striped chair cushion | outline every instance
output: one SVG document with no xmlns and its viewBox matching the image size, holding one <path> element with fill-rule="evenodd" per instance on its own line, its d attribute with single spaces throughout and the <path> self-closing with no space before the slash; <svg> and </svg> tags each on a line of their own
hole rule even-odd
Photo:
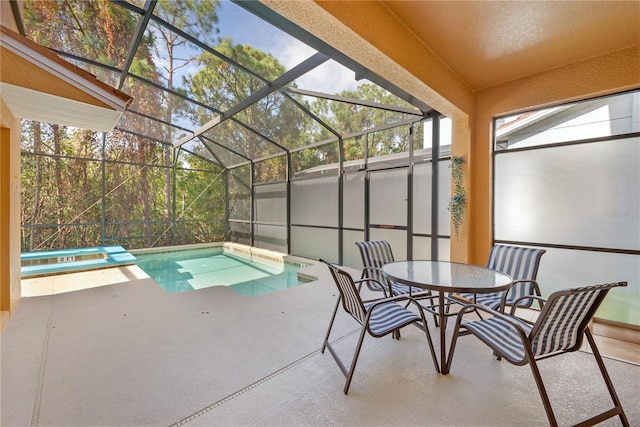
<svg viewBox="0 0 640 427">
<path fill-rule="evenodd" d="M 499 352 L 510 362 L 516 364 L 521 364 L 526 360 L 524 346 L 519 334 L 513 325 L 501 319 L 494 317 L 481 320 L 463 320 L 462 325 L 488 345 Z M 510 316 L 521 326 L 527 336 L 530 333 L 532 326 L 514 316 Z"/>
<path fill-rule="evenodd" d="M 547 314 L 541 322 L 535 337 L 532 340 L 532 351 L 535 356 L 571 349 L 576 345 L 582 331 L 577 330 L 581 325 L 583 320 L 589 313 L 589 309 L 602 290 L 596 288 L 592 290 L 575 294 L 563 295 L 552 299 L 550 298 L 548 302 L 549 307 L 545 306 Z"/>
<path fill-rule="evenodd" d="M 506 245 L 497 244 L 492 247 L 487 266 L 489 268 L 510 275 L 514 281 L 523 280 L 535 280 L 536 278 L 541 256 L 547 251 L 543 249 L 510 246 Z M 533 294 L 533 285 L 531 282 L 515 283 L 508 295 L 507 302 L 508 304 L 520 297 Z M 495 309 L 500 308 L 500 302 L 504 292 L 498 292 L 489 294 L 480 294 L 476 295 L 476 302 L 481 303 Z M 475 295 L 467 293 L 461 293 L 462 296 L 473 301 Z M 527 306 L 531 304 L 533 300 L 524 300 L 519 303 Z"/>
<path fill-rule="evenodd" d="M 374 267 L 373 269 L 365 270 L 366 277 L 377 280 L 384 285 L 387 281 L 380 268 L 386 264 L 394 262 L 394 259 L 390 243 L 384 240 L 378 241 L 368 241 L 354 242 L 360 251 L 364 267 Z M 393 295 L 405 295 L 410 293 L 411 289 L 408 285 L 392 282 L 392 289 Z M 367 285 L 371 290 L 382 291 L 378 284 L 369 282 Z M 413 293 L 418 292 L 421 290 L 414 290 Z"/>
<path fill-rule="evenodd" d="M 401 295 L 410 294 L 410 287 L 396 282 L 392 282 L 391 287 L 392 285 L 392 291 L 394 296 Z M 369 289 L 373 291 L 388 291 L 388 287 L 384 287 L 379 284 L 375 282 L 365 282 Z M 385 284 L 387 282 L 383 277 L 381 283 Z M 374 277 L 369 277 L 378 280 L 381 280 Z"/>
<path fill-rule="evenodd" d="M 346 272 L 334 266 L 330 266 L 330 270 L 339 289 L 342 299 L 342 305 L 346 312 L 350 314 L 362 324 L 365 320 L 366 310 L 351 276 Z"/>
<path fill-rule="evenodd" d="M 487 267 L 510 275 L 514 281 L 519 280 L 535 280 L 537 273 L 540 258 L 546 251 L 543 249 L 520 247 L 496 244 L 491 250 L 488 262 Z"/>
<path fill-rule="evenodd" d="M 497 293 L 483 294 L 476 294 L 476 302 L 484 305 L 496 310 L 498 310 L 500 306 L 502 297 L 502 292 L 495 292 Z M 473 294 L 467 294 L 470 295 L 465 297 L 472 300 L 473 300 Z"/>
<path fill-rule="evenodd" d="M 373 336 L 381 336 L 395 329 L 399 328 L 417 320 L 421 320 L 419 315 L 409 310 L 394 302 L 390 302 L 374 306 L 372 309 L 369 322 L 369 330 Z M 374 305 L 374 304 L 367 305 L 367 310 Z"/>
<path fill-rule="evenodd" d="M 383 241 L 364 241 L 355 243 L 360 250 L 363 264 L 366 267 L 370 266 L 379 268 L 386 264 L 394 261 L 394 259 L 390 245 L 387 241 L 381 240 Z"/>
</svg>

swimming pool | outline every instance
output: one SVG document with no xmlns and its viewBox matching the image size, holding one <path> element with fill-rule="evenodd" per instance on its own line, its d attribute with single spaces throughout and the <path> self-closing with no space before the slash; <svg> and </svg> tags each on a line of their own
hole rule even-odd
<svg viewBox="0 0 640 427">
<path fill-rule="evenodd" d="M 136 264 L 165 290 L 169 292 L 183 292 L 215 286 L 225 286 L 243 295 L 254 296 L 282 290 L 303 284 L 310 281 L 297 276 L 298 269 L 305 266 L 297 263 L 288 263 L 276 257 L 264 257 L 256 256 L 249 250 L 238 250 L 233 247 L 228 250 L 222 247 L 173 250 L 147 253 L 136 252 Z"/>
</svg>

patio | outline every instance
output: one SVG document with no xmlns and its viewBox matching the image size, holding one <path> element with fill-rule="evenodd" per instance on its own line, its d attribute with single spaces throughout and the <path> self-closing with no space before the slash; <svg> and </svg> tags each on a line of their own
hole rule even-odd
<svg viewBox="0 0 640 427">
<path fill-rule="evenodd" d="M 178 425 L 516 425 L 546 425 L 546 418 L 529 368 L 496 361 L 487 348 L 469 336 L 459 341 L 450 376 L 435 374 L 423 337 L 418 329 L 408 328 L 400 341 L 367 338 L 349 395 L 342 394 L 344 378 L 330 355 L 319 352 L 337 292 L 324 265 L 309 267 L 319 280 L 291 289 L 259 297 L 245 297 L 220 287 L 176 294 L 167 293 L 133 266 L 82 274 L 85 284 L 106 284 L 110 274 L 118 283 L 84 289 L 61 288 L 61 284 L 76 286 L 69 276 L 56 276 L 53 288 L 40 287 L 40 296 L 24 298 L 2 335 L 2 425 L 101 425 L 105 426 Z M 592 357 L 583 351 L 539 363 L 560 424 L 579 421 L 610 402 Z M 631 424 L 640 426 L 640 365 L 606 358 L 606 364 Z M 357 338 L 357 325 L 339 313 L 332 337 L 348 359 Z M 616 417 L 602 425 L 620 425 Z"/>
</svg>

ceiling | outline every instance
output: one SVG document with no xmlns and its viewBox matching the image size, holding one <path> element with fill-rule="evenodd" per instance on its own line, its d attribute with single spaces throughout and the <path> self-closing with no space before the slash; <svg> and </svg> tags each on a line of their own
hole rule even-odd
<svg viewBox="0 0 640 427">
<path fill-rule="evenodd" d="M 640 1 L 398 1 L 380 0 L 382 4 L 473 90 L 485 88 L 623 48 L 640 44 Z"/>
</svg>

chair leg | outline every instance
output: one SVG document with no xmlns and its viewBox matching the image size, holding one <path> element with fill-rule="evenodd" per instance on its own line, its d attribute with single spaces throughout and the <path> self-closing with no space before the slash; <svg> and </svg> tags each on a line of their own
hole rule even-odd
<svg viewBox="0 0 640 427">
<path fill-rule="evenodd" d="M 344 395 L 348 394 L 348 392 L 352 379 L 358 359 L 359 355 L 362 345 L 366 332 L 366 326 L 363 325 L 362 329 L 354 355 L 352 359 L 351 365 L 344 389 Z"/>
<path fill-rule="evenodd" d="M 534 357 L 529 351 L 527 351 L 529 360 L 529 364 L 533 374 L 534 378 L 546 412 L 550 426 L 553 427 L 557 427 L 558 425 L 547 393 Z"/>
<path fill-rule="evenodd" d="M 623 426 L 630 426 L 629 422 L 625 414 L 612 382 L 609 376 L 601 356 L 589 328 L 585 328 L 585 333 L 590 347 L 608 389 L 610 395 L 614 404 L 613 416 L 618 415 L 621 421 Z"/>
<path fill-rule="evenodd" d="M 437 362 L 437 359 L 431 336 L 429 330 L 424 313 L 422 315 L 423 328 L 426 336 L 432 359 L 436 372 L 440 373 L 441 372 Z"/>
<path fill-rule="evenodd" d="M 341 297 L 339 296 L 336 302 L 336 304 L 329 324 L 321 350 L 321 353 L 324 353 L 325 349 L 327 346 L 329 338 L 330 333 L 340 304 L 340 299 Z"/>
</svg>

